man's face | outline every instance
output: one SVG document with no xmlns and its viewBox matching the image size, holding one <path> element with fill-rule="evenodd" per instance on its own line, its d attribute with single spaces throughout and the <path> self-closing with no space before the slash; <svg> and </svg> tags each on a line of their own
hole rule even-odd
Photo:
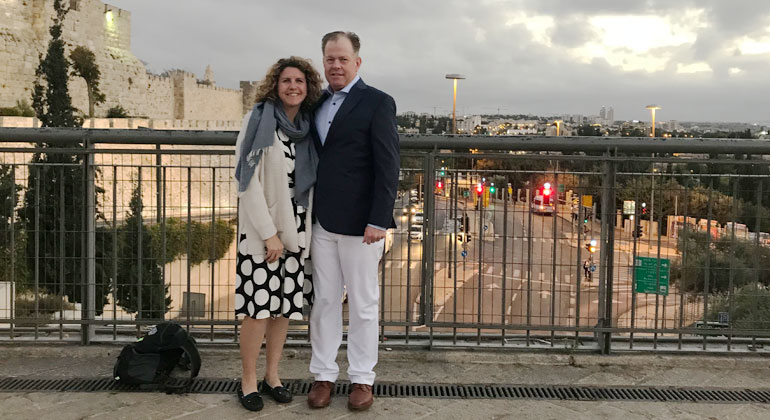
<svg viewBox="0 0 770 420">
<path fill-rule="evenodd" d="M 332 90 L 336 92 L 342 89 L 346 86 L 354 79 L 361 64 L 361 58 L 355 54 L 350 40 L 343 36 L 341 36 L 336 39 L 328 41 L 324 49 L 324 55 L 323 60 L 324 64 L 325 76 Z"/>
</svg>

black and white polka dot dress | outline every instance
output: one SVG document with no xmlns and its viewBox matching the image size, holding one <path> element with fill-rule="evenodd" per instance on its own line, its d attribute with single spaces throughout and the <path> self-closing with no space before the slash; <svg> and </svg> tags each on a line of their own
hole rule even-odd
<svg viewBox="0 0 770 420">
<path fill-rule="evenodd" d="M 240 244 L 246 240 L 246 234 L 240 234 L 236 265 L 236 278 L 235 311 L 236 315 L 245 315 L 255 319 L 262 319 L 281 316 L 298 320 L 303 319 L 303 305 L 312 305 L 312 283 L 309 260 L 302 256 L 303 250 L 309 246 L 306 240 L 306 210 L 294 201 L 295 169 L 295 144 L 280 129 L 276 131 L 283 146 L 289 182 L 290 195 L 297 225 L 300 252 L 296 253 L 286 251 L 278 260 L 271 263 L 266 262 L 263 256 L 256 256 L 242 253 Z"/>
</svg>

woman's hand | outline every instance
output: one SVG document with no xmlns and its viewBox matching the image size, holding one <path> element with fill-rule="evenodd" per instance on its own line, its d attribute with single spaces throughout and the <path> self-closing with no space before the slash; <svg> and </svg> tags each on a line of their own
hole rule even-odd
<svg viewBox="0 0 770 420">
<path fill-rule="evenodd" d="M 279 259 L 282 254 L 284 249 L 283 245 L 277 234 L 265 240 L 266 251 L 266 255 L 265 260 L 270 263 L 271 263 Z"/>
</svg>

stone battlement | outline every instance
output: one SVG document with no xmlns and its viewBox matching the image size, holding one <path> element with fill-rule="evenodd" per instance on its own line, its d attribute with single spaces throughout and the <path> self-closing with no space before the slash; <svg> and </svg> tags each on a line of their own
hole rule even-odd
<svg viewBox="0 0 770 420">
<path fill-rule="evenodd" d="M 93 51 L 101 71 L 100 90 L 106 95 L 106 102 L 95 107 L 95 115 L 104 115 L 108 109 L 120 105 L 132 115 L 143 115 L 156 120 L 239 121 L 253 103 L 249 103 L 250 91 L 245 94 L 243 89 L 231 89 L 215 85 L 210 69 L 205 77 L 213 84 L 209 85 L 198 83 L 200 78 L 190 71 L 174 70 L 165 75 L 149 74 L 144 64 L 133 53 L 130 48 L 131 12 L 97 0 L 71 0 L 66 2 L 71 8 L 64 19 L 63 36 L 69 49 L 82 45 Z M 13 107 L 17 100 L 30 100 L 40 54 L 45 52 L 50 36 L 48 32 L 53 14 L 53 0 L 8 0 L 0 2 L 0 93 L 0 107 Z M 71 78 L 69 84 L 73 105 L 80 110 L 88 110 L 87 92 L 82 78 Z"/>
</svg>

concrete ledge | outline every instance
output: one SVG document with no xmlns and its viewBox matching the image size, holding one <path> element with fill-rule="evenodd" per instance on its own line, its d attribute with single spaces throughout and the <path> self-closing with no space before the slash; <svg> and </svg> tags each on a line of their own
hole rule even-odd
<svg viewBox="0 0 770 420">
<path fill-rule="evenodd" d="M 700 355 L 664 355 L 644 354 L 624 355 L 560 354 L 541 352 L 474 350 L 454 350 L 394 349 L 389 351 L 381 350 L 378 357 L 382 361 L 434 363 L 455 365 L 494 364 L 524 366 L 623 367 L 690 368 L 701 368 L 706 366 L 710 369 L 722 370 L 751 369 L 770 369 L 770 359 L 756 355 L 735 355 L 717 356 L 708 354 Z M 123 345 L 105 345 L 83 346 L 67 344 L 13 344 L 3 343 L 0 348 L 4 358 L 20 357 L 29 358 L 57 358 L 80 359 L 117 357 Z M 202 358 L 240 358 L 238 347 L 218 348 L 200 346 Z M 310 348 L 286 348 L 284 352 L 284 359 L 309 360 L 311 353 Z M 346 358 L 345 350 L 341 348 L 340 357 Z"/>
</svg>

